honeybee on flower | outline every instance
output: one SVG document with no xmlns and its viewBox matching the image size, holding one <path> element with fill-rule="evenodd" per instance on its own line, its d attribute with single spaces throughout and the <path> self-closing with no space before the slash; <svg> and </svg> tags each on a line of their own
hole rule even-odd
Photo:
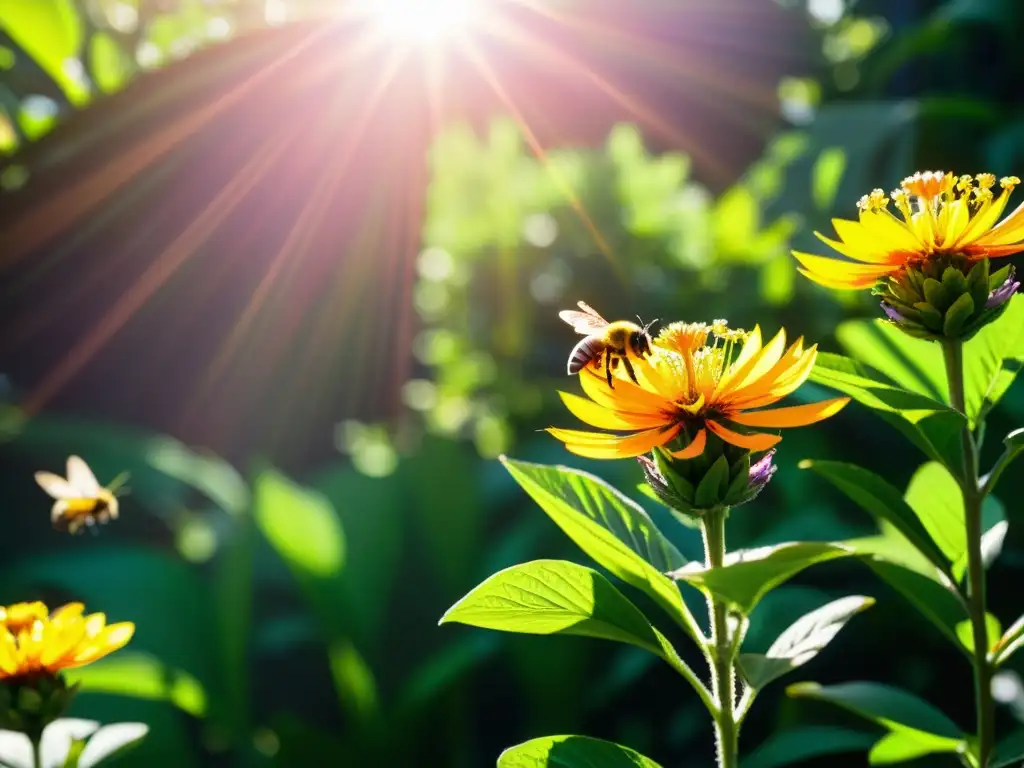
<svg viewBox="0 0 1024 768">
<path fill-rule="evenodd" d="M 653 322 L 643 326 L 627 321 L 608 321 L 582 300 L 577 303 L 581 311 L 563 310 L 558 316 L 585 337 L 572 350 L 567 361 L 567 373 L 572 376 L 589 367 L 600 372 L 603 364 L 608 387 L 614 387 L 614 371 L 620 360 L 633 383 L 638 382 L 629 357 L 640 360 L 652 353 L 649 329 Z"/>
<path fill-rule="evenodd" d="M 604 432 L 594 432 L 553 428 L 547 430 L 577 455 L 601 459 L 635 457 L 679 439 L 684 447 L 668 453 L 676 459 L 694 459 L 704 452 L 709 432 L 723 442 L 753 452 L 767 451 L 782 438 L 759 430 L 809 425 L 835 414 L 849 402 L 847 397 L 800 405 L 764 410 L 797 389 L 809 376 L 817 355 L 816 345 L 805 349 L 802 337 L 787 347 L 785 330 L 781 330 L 765 345 L 758 326 L 751 333 L 729 328 L 724 320 L 713 324 L 675 322 L 664 328 L 652 344 L 652 354 L 633 362 L 636 384 L 618 372 L 614 388 L 608 387 L 603 377 L 588 367 L 580 370 L 579 379 L 588 399 L 560 391 L 565 406 L 582 421 Z"/>
<path fill-rule="evenodd" d="M 118 517 L 119 507 L 116 492 L 123 482 L 124 476 L 117 478 L 107 487 L 101 486 L 92 471 L 83 459 L 76 455 L 68 456 L 66 466 L 67 474 L 66 478 L 47 471 L 36 472 L 34 476 L 40 487 L 55 500 L 52 508 L 51 519 L 56 528 L 75 534 L 87 527 L 94 528 Z"/>
</svg>

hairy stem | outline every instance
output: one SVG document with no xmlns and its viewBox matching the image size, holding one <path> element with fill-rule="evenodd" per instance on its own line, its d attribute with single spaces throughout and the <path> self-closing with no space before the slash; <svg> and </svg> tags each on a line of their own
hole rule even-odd
<svg viewBox="0 0 1024 768">
<path fill-rule="evenodd" d="M 727 606 L 721 600 L 708 595 L 708 608 L 711 621 L 711 636 L 708 649 L 712 688 L 716 703 L 715 724 L 718 768 L 738 768 L 738 727 L 735 708 L 735 687 L 736 677 L 732 641 L 729 630 Z M 714 568 L 723 566 L 726 549 L 725 540 L 725 520 L 729 509 L 723 508 L 707 512 L 702 521 L 706 568 Z"/>
<path fill-rule="evenodd" d="M 975 698 L 978 738 L 978 768 L 988 768 L 994 744 L 994 703 L 991 692 L 991 666 L 987 658 L 988 644 L 986 622 L 985 576 L 982 555 L 982 504 L 985 496 L 979 486 L 977 449 L 969 427 L 965 424 L 961 436 L 963 459 L 959 480 L 964 501 L 968 563 L 967 576 L 967 591 L 968 609 L 972 627 Z M 962 341 L 948 339 L 943 346 L 951 405 L 966 416 L 965 406 Z"/>
</svg>

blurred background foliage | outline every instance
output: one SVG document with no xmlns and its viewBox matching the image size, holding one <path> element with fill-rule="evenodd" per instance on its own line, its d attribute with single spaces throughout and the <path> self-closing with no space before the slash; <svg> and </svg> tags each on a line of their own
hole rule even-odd
<svg viewBox="0 0 1024 768">
<path fill-rule="evenodd" d="M 630 493 L 641 479 L 637 466 L 580 462 L 536 430 L 571 421 L 556 400 L 573 335 L 555 315 L 582 298 L 610 317 L 712 320 L 801 334 L 831 350 L 839 321 L 878 314 L 870 297 L 832 295 L 796 275 L 790 249 L 811 250 L 832 216 L 851 216 L 858 196 L 922 168 L 1021 174 L 1024 143 L 1019 38 L 1024 6 L 1010 0 L 759 0 L 640 2 L 554 3 L 587 23 L 571 27 L 517 8 L 511 21 L 538 39 L 536 50 L 489 39 L 502 86 L 457 61 L 440 121 L 427 124 L 421 81 L 405 69 L 382 96 L 347 51 L 360 43 L 347 26 L 323 40 L 323 3 L 306 0 L 0 0 L 0 354 L 5 535 L 0 538 L 0 600 L 75 598 L 139 627 L 130 649 L 78 672 L 86 685 L 73 714 L 102 720 L 146 720 L 152 733 L 124 762 L 142 765 L 489 765 L 503 747 L 541 734 L 582 732 L 623 742 L 669 765 L 709 765 L 712 736 L 697 701 L 641 651 L 575 638 L 511 638 L 435 623 L 451 602 L 496 569 L 537 557 L 578 557 L 493 460 L 498 455 L 588 467 Z M 914 689 L 967 725 L 971 682 L 962 661 L 862 567 L 834 563 L 776 592 L 758 608 L 749 642 L 765 645 L 796 616 L 844 593 L 878 595 L 879 602 L 806 671 L 821 682 L 876 678 Z M 787 435 L 775 480 L 756 503 L 731 517 L 735 545 L 870 535 L 871 525 L 842 498 L 795 466 L 804 456 L 853 460 L 905 485 L 920 462 L 885 426 L 853 407 L 825 425 Z M 123 518 L 97 538 L 58 538 L 31 472 L 59 468 L 68 453 L 83 454 L 102 481 L 131 472 Z M 743 751 L 783 733 L 747 764 L 767 768 L 813 739 L 837 746 L 829 765 L 863 765 L 861 723 L 787 699 L 775 689 L 747 720 Z M 1007 621 L 1017 614 L 1024 549 L 1011 496 L 1004 493 L 1011 533 L 991 578 L 991 608 Z M 1016 388 L 993 415 L 988 434 L 1002 435 L 1024 417 L 1024 389 Z M 649 58 L 587 34 L 612 25 L 651 38 Z M 685 555 L 699 551 L 696 536 L 634 492 Z M 1006 724 L 1024 709 L 1020 679 L 1006 679 Z M 602 72 L 627 98 L 610 98 L 586 73 Z M 551 68 L 551 49 L 570 53 L 583 65 Z"/>
</svg>

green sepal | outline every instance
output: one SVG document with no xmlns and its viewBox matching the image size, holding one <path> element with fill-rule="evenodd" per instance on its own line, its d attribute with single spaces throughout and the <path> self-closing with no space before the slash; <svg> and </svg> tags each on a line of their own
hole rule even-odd
<svg viewBox="0 0 1024 768">
<path fill-rule="evenodd" d="M 990 275 L 988 281 L 988 285 L 989 293 L 1001 287 L 1008 277 L 1013 266 L 1012 264 L 1008 264 Z"/>
<path fill-rule="evenodd" d="M 711 508 L 719 504 L 724 498 L 729 485 L 729 462 L 723 454 L 712 465 L 704 475 L 696 489 L 695 496 L 695 505 L 700 508 Z"/>
<path fill-rule="evenodd" d="M 922 323 L 929 329 L 937 332 L 941 330 L 943 323 L 943 317 L 941 312 L 936 308 L 927 302 L 916 302 L 913 306 L 920 314 L 922 319 Z"/>
<path fill-rule="evenodd" d="M 963 293 L 967 290 L 967 280 L 962 271 L 955 266 L 951 265 L 946 267 L 942 274 L 941 281 L 943 286 L 950 296 L 956 296 Z"/>
<path fill-rule="evenodd" d="M 945 336 L 952 338 L 957 338 L 974 311 L 975 307 L 974 301 L 969 293 L 962 293 L 953 303 L 946 312 L 942 328 Z"/>
<path fill-rule="evenodd" d="M 940 312 L 944 312 L 951 302 L 951 294 L 944 288 L 943 284 L 933 278 L 927 278 L 924 282 L 923 290 L 926 301 Z"/>
<path fill-rule="evenodd" d="M 988 259 L 983 259 L 974 265 L 967 277 L 968 289 L 972 298 L 975 307 L 984 306 L 988 299 L 990 293 L 989 286 L 989 263 Z"/>
<path fill-rule="evenodd" d="M 0 683 L 0 728 L 38 736 L 48 724 L 62 716 L 69 706 L 78 689 L 78 684 L 68 686 L 62 675 L 39 674 L 30 678 L 8 678 Z"/>
<path fill-rule="evenodd" d="M 748 490 L 750 483 L 749 475 L 751 463 L 749 454 L 745 454 L 742 458 L 733 464 L 729 471 L 731 479 L 726 490 L 724 498 L 727 501 L 734 499 L 738 499 Z"/>
<path fill-rule="evenodd" d="M 678 472 L 674 471 L 670 464 L 670 459 L 664 450 L 658 448 L 653 451 L 655 464 L 671 490 L 684 501 L 690 504 L 694 503 L 696 488 L 692 483 Z"/>
</svg>

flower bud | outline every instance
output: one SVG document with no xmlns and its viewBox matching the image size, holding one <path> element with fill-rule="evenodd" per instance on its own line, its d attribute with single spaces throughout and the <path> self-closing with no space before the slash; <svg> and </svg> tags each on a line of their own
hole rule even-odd
<svg viewBox="0 0 1024 768">
<path fill-rule="evenodd" d="M 768 452 L 752 464 L 750 451 L 724 442 L 711 435 L 702 454 L 696 458 L 684 460 L 673 458 L 667 450 L 656 448 L 651 459 L 645 456 L 639 458 L 647 482 L 657 496 L 684 524 L 691 525 L 711 510 L 738 506 L 755 498 L 772 477 L 776 468 L 772 461 L 774 450 Z"/>
<path fill-rule="evenodd" d="M 1019 286 L 1012 264 L 990 274 L 988 258 L 975 261 L 955 255 L 939 257 L 907 268 L 896 275 L 881 279 L 873 292 L 882 297 L 881 306 L 891 322 L 913 337 L 940 341 L 946 339 L 968 340 L 983 327 L 997 318 L 1005 309 L 1008 300 Z"/>
<path fill-rule="evenodd" d="M 0 682 L 0 728 L 22 732 L 37 740 L 45 727 L 65 713 L 77 691 L 78 685 L 67 686 L 63 676 L 41 673 L 8 678 Z"/>
</svg>

